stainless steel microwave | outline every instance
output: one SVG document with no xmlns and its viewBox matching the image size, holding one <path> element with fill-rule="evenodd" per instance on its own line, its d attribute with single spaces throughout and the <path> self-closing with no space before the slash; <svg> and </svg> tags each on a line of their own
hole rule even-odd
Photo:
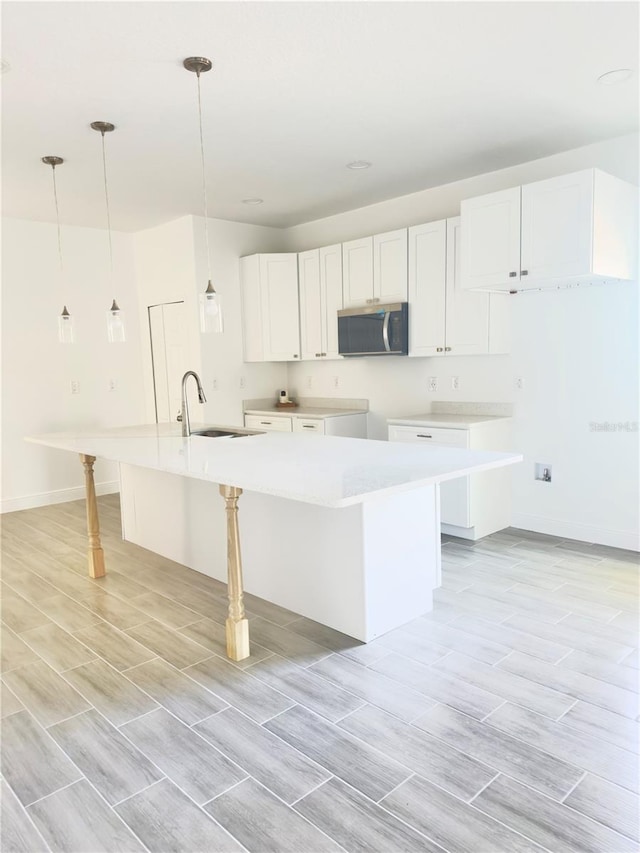
<svg viewBox="0 0 640 853">
<path fill-rule="evenodd" d="M 344 356 L 408 355 L 408 304 L 403 302 L 345 309 L 338 311 L 338 333 L 339 353 Z"/>
</svg>

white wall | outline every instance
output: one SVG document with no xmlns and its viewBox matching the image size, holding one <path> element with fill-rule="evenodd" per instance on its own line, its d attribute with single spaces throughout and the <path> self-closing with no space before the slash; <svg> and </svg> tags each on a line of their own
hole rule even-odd
<svg viewBox="0 0 640 853">
<path fill-rule="evenodd" d="M 114 287 L 110 282 L 107 233 L 101 230 L 78 227 L 63 227 L 62 234 L 66 281 L 64 296 L 58 270 L 56 225 L 17 220 L 2 219 L 2 512 L 84 496 L 83 473 L 80 461 L 69 454 L 26 443 L 23 436 L 84 427 L 117 426 L 142 420 L 142 391 L 136 293 L 130 235 L 113 233 Z M 115 295 L 126 319 L 127 341 L 122 344 L 108 344 L 106 323 L 107 311 Z M 72 345 L 60 345 L 57 335 L 57 318 L 65 300 L 75 319 L 77 342 Z M 95 477 L 100 491 L 116 488 L 117 470 L 113 464 L 97 463 Z M 79 381 L 80 394 L 71 395 L 71 380 Z M 116 391 L 108 391 L 110 378 L 116 381 Z"/>
<path fill-rule="evenodd" d="M 208 401 L 202 409 L 197 403 L 190 405 L 191 421 L 235 425 L 243 425 L 242 399 L 275 396 L 278 388 L 286 386 L 286 364 L 243 364 L 239 270 L 239 258 L 248 253 L 281 251 L 284 239 L 281 229 L 213 219 L 209 219 L 209 235 L 214 286 L 220 295 L 224 314 L 224 333 L 220 335 L 201 335 L 199 329 L 199 295 L 206 287 L 208 278 L 203 217 L 188 217 L 133 235 L 138 287 L 145 395 L 145 415 L 148 423 L 155 420 L 147 306 L 164 302 L 184 300 L 188 314 L 190 367 L 200 375 Z"/>
<path fill-rule="evenodd" d="M 635 283 L 575 289 L 561 292 L 520 294 L 511 298 L 513 342 L 511 355 L 433 358 L 356 359 L 321 363 L 309 362 L 288 365 L 289 390 L 312 396 L 353 396 L 370 398 L 370 437 L 386 438 L 385 418 L 428 410 L 432 400 L 515 402 L 513 447 L 525 454 L 525 463 L 514 470 L 514 525 L 555 534 L 636 549 L 640 547 L 638 511 L 638 432 L 590 432 L 590 422 L 639 422 L 638 287 Z M 299 251 L 459 214 L 459 202 L 464 198 L 594 166 L 638 184 L 638 134 L 634 134 L 396 199 L 287 229 L 287 249 Z M 537 461 L 553 465 L 553 482 L 547 485 L 533 480 L 533 464 Z M 438 376 L 440 392 L 429 393 L 426 385 L 430 376 Z M 524 377 L 524 390 L 514 391 L 514 376 Z M 451 391 L 451 376 L 461 377 L 459 391 Z"/>
</svg>

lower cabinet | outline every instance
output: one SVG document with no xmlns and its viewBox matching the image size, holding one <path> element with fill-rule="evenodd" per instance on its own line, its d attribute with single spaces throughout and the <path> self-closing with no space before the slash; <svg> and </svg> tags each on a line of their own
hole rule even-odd
<svg viewBox="0 0 640 853">
<path fill-rule="evenodd" d="M 363 438 L 367 438 L 367 417 L 364 413 L 325 417 L 302 417 L 276 414 L 272 415 L 244 414 L 244 427 L 264 431 L 276 431 L 300 433 L 313 433 L 337 436 Z"/>
<path fill-rule="evenodd" d="M 480 473 L 442 483 L 440 487 L 441 513 L 441 529 L 443 533 L 473 540 L 481 538 L 509 526 L 511 522 L 511 474 L 508 467 Z M 420 443 L 431 446 L 477 450 L 508 450 L 510 445 L 510 419 L 498 418 L 470 428 L 462 429 L 435 427 L 426 421 L 423 425 L 388 422 L 388 441 Z"/>
</svg>

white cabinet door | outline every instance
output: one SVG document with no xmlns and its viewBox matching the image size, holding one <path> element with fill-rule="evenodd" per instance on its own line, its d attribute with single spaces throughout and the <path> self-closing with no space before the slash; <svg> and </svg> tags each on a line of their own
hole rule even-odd
<svg viewBox="0 0 640 853">
<path fill-rule="evenodd" d="M 333 359 L 343 358 L 339 354 L 337 312 L 343 308 L 342 246 L 338 244 L 332 246 L 324 247 L 319 250 L 319 259 L 323 317 L 325 325 L 321 349 L 324 353 L 324 358 Z"/>
<path fill-rule="evenodd" d="M 594 184 L 594 173 L 592 169 L 522 186 L 522 224 L 521 269 L 522 287 L 526 286 L 525 278 L 536 280 L 555 279 L 588 273 L 592 268 L 592 251 Z"/>
<path fill-rule="evenodd" d="M 315 360 L 322 357 L 324 347 L 323 322 L 323 306 L 320 267 L 320 250 L 312 250 L 298 254 L 299 281 L 301 360 Z"/>
<path fill-rule="evenodd" d="M 175 421 L 181 406 L 181 379 L 188 367 L 187 348 L 187 337 L 184 302 L 173 302 L 148 307 L 151 341 L 156 419 L 158 423 Z M 197 394 L 191 382 L 187 390 L 188 399 L 192 412 L 197 410 Z"/>
<path fill-rule="evenodd" d="M 265 361 L 291 361 L 300 357 L 298 285 L 297 255 L 293 253 L 259 255 L 259 264 Z"/>
<path fill-rule="evenodd" d="M 396 425 L 389 425 L 388 430 L 388 437 L 390 441 L 396 441 L 418 443 L 428 446 L 452 447 L 469 448 L 469 435 L 467 430 L 448 429 L 427 427 L 412 427 Z M 470 477 L 463 477 L 440 484 L 441 523 L 466 528 L 473 526 L 470 516 Z"/>
<path fill-rule="evenodd" d="M 352 241 L 342 244 L 343 266 L 343 286 L 344 308 L 366 305 L 373 297 L 373 237 L 367 237 L 362 239 Z"/>
<path fill-rule="evenodd" d="M 409 313 L 409 356 L 425 356 L 444 355 L 445 339 L 445 315 L 447 220 L 442 220 L 408 228 L 408 291 Z"/>
<path fill-rule="evenodd" d="M 284 416 L 272 416 L 250 415 L 244 415 L 245 427 L 263 431 L 275 431 L 292 432 L 292 418 Z"/>
<path fill-rule="evenodd" d="M 486 293 L 465 291 L 459 287 L 460 277 L 461 231 L 460 216 L 447 220 L 446 306 L 446 337 L 445 352 L 449 355 L 465 355 L 489 353 L 489 313 L 490 295 Z"/>
<path fill-rule="evenodd" d="M 407 301 L 407 288 L 408 280 L 407 263 L 408 259 L 407 244 L 407 229 L 401 229 L 373 236 L 373 299 L 382 303 L 402 302 Z"/>
<path fill-rule="evenodd" d="M 521 187 L 516 187 L 503 191 L 461 201 L 462 244 L 461 259 L 461 287 L 465 290 L 477 288 L 489 289 L 493 287 L 502 289 L 510 282 L 517 288 L 520 278 L 520 235 Z"/>
</svg>

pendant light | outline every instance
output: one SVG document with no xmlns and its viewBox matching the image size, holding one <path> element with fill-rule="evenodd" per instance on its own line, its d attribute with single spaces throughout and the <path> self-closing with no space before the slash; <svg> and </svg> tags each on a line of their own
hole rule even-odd
<svg viewBox="0 0 640 853">
<path fill-rule="evenodd" d="M 60 270 L 61 287 L 64 292 L 65 286 L 65 282 L 60 225 L 59 210 L 56 179 L 55 168 L 64 162 L 63 158 L 56 156 L 46 156 L 41 158 L 42 162 L 52 167 L 53 185 L 53 192 L 56 216 L 58 253 Z M 74 342 L 74 330 L 73 319 L 68 310 L 65 304 L 61 313 L 58 317 L 58 334 L 59 342 L 65 344 L 70 344 Z"/>
<path fill-rule="evenodd" d="M 210 71 L 213 63 L 208 59 L 203 57 L 188 57 L 183 62 L 184 68 L 196 74 L 197 80 L 197 91 L 200 147 L 202 174 L 202 185 L 205 239 L 207 261 L 208 283 L 205 291 L 200 294 L 200 328 L 202 333 L 221 333 L 223 329 L 223 319 L 222 308 L 219 295 L 215 290 L 212 283 L 211 260 L 209 242 L 207 196 L 206 187 L 205 153 L 204 148 L 200 77 L 202 73 Z"/>
<path fill-rule="evenodd" d="M 111 122 L 95 121 L 89 126 L 101 134 L 103 170 L 109 249 L 110 275 L 110 282 L 113 287 L 113 256 L 111 226 L 108 187 L 106 161 L 105 134 L 115 131 L 115 127 Z M 108 339 L 110 343 L 123 343 L 126 339 L 124 321 L 121 310 L 114 298 L 107 314 L 107 327 Z"/>
</svg>

